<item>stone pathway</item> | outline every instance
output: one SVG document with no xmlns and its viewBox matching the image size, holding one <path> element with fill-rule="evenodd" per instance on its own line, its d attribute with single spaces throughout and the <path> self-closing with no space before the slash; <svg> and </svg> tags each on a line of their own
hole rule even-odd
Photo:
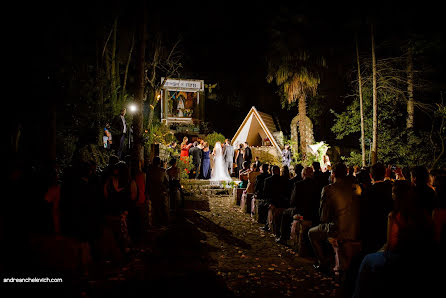
<svg viewBox="0 0 446 298">
<path fill-rule="evenodd" d="M 320 274 L 313 269 L 311 260 L 298 257 L 294 251 L 284 245 L 276 244 L 272 235 L 259 229 L 261 225 L 253 221 L 249 215 L 241 212 L 240 207 L 233 205 L 231 196 L 209 196 L 201 194 L 187 197 L 183 213 L 176 216 L 167 230 L 153 231 L 153 240 L 124 267 L 109 271 L 104 278 L 96 280 L 84 280 L 82 297 L 125 297 L 140 296 L 140 292 L 147 293 L 147 297 L 274 297 L 339 297 L 339 287 L 334 280 Z"/>
</svg>

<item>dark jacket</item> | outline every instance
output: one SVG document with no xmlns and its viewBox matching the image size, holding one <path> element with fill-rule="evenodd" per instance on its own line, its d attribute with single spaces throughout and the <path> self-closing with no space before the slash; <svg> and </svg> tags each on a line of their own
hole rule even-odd
<svg viewBox="0 0 446 298">
<path fill-rule="evenodd" d="M 201 149 L 196 146 L 189 149 L 189 155 L 191 155 L 193 159 L 192 160 L 193 164 L 197 166 L 201 164 L 203 153 Z"/>
<path fill-rule="evenodd" d="M 381 248 L 385 243 L 387 239 L 387 221 L 389 213 L 393 210 L 392 185 L 390 181 L 385 181 L 383 182 L 378 182 L 370 186 L 362 195 L 360 206 L 362 211 L 361 222 L 361 238 L 363 242 L 364 251 L 367 253 L 375 252 Z"/>
<path fill-rule="evenodd" d="M 118 115 L 113 119 L 111 127 L 113 136 L 114 135 L 121 135 L 123 134 L 124 126 L 123 121 L 122 123 L 121 115 Z M 127 130 L 127 132 L 129 128 L 127 123 L 126 121 Z M 124 119 L 125 121 L 125 116 Z"/>
<path fill-rule="evenodd" d="M 320 198 L 321 194 L 314 179 L 312 178 L 305 178 L 307 179 L 296 182 L 293 186 L 290 202 L 290 208 L 294 209 L 294 214 L 299 214 L 303 216 L 305 220 L 311 220 L 314 226 L 319 220 L 319 212 Z"/>
<path fill-rule="evenodd" d="M 279 175 L 273 175 L 273 176 L 266 178 L 264 184 L 264 199 L 274 206 L 278 208 L 288 208 L 289 204 L 289 198 L 286 197 L 287 192 L 286 190 L 287 188 L 284 182 L 285 180 Z"/>
<path fill-rule="evenodd" d="M 257 195 L 257 199 L 262 200 L 264 199 L 264 182 L 266 178 L 270 177 L 271 176 L 267 173 L 260 173 L 256 178 L 255 186 L 254 191 Z"/>
<path fill-rule="evenodd" d="M 359 198 L 356 192 L 359 188 L 356 184 L 352 185 L 346 181 L 339 181 L 324 187 L 321 194 L 320 211 L 320 221 L 323 229 L 327 231 L 330 237 L 335 237 L 339 239 L 357 240 L 359 237 Z"/>
<path fill-rule="evenodd" d="M 252 159 L 252 153 L 250 147 L 246 147 L 245 150 L 244 159 L 245 161 L 249 161 L 249 163 Z"/>
</svg>

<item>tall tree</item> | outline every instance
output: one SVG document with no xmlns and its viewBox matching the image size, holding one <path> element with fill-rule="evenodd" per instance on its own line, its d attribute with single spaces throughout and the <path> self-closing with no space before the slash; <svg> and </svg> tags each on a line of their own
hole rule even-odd
<svg viewBox="0 0 446 298">
<path fill-rule="evenodd" d="M 142 0 L 138 11 L 139 17 L 137 27 L 138 36 L 137 41 L 137 47 L 138 51 L 136 59 L 136 77 L 135 104 L 137 108 L 136 112 L 133 118 L 134 140 L 134 158 L 138 160 L 144 160 L 144 154 L 142 138 L 143 133 L 143 105 L 145 86 L 145 62 L 146 40 L 146 14 L 144 2 Z"/>
<path fill-rule="evenodd" d="M 361 69 L 360 66 L 359 49 L 358 40 L 358 36 L 356 36 L 356 50 L 358 74 L 358 84 L 360 104 L 361 129 L 361 142 L 362 162 L 362 166 L 365 167 L 366 165 L 366 160 L 365 143 L 364 122 L 363 100 L 362 91 Z"/>
<path fill-rule="evenodd" d="M 298 105 L 299 126 L 300 138 L 300 146 L 304 160 L 306 156 L 307 140 L 306 136 L 307 128 L 307 103 L 306 101 L 309 96 L 315 96 L 320 82 L 318 67 L 325 66 L 325 59 L 318 57 L 314 57 L 304 50 L 301 50 L 289 55 L 271 59 L 269 62 L 267 80 L 270 83 L 275 81 L 276 85 L 280 87 L 283 97 L 288 104 L 292 103 L 297 101 Z"/>
<path fill-rule="evenodd" d="M 412 129 L 414 125 L 414 79 L 413 56 L 413 49 L 411 45 L 410 44 L 408 48 L 407 61 L 407 94 L 408 98 L 407 103 L 407 121 L 406 126 L 408 129 Z"/>
<path fill-rule="evenodd" d="M 372 165 L 377 164 L 377 153 L 378 147 L 377 149 L 378 139 L 378 111 L 377 96 L 376 73 L 376 63 L 375 50 L 374 31 L 374 27 L 372 23 L 371 28 L 371 36 L 372 58 L 372 63 L 373 95 L 373 129 L 372 133 L 373 137 L 372 146 L 372 155 L 371 157 L 372 161 Z"/>
</svg>

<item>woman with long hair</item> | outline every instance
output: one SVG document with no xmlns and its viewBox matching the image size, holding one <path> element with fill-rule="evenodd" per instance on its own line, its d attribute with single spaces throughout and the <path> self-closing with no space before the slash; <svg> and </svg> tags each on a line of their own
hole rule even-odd
<svg viewBox="0 0 446 298">
<path fill-rule="evenodd" d="M 192 143 L 188 144 L 188 139 L 186 135 L 183 139 L 183 142 L 181 144 L 181 150 L 180 159 L 187 160 L 189 155 L 189 150 L 192 145 Z"/>
<path fill-rule="evenodd" d="M 210 155 L 209 144 L 206 142 L 204 142 L 203 154 L 202 161 L 202 173 L 203 179 L 209 179 L 210 177 Z"/>
</svg>

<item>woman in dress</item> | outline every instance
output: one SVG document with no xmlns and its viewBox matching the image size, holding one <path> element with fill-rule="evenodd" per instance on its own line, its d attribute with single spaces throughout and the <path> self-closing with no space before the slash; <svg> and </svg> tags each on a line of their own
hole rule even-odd
<svg viewBox="0 0 446 298">
<path fill-rule="evenodd" d="M 214 181 L 232 181 L 232 180 L 225 165 L 223 158 L 223 153 L 222 146 L 220 142 L 216 142 L 212 155 L 214 156 L 214 168 L 212 169 L 211 176 L 211 180 Z"/>
<path fill-rule="evenodd" d="M 192 143 L 188 144 L 188 138 L 186 136 L 183 138 L 183 142 L 181 144 L 181 150 L 180 159 L 185 160 L 187 160 L 189 155 L 189 150 L 192 145 Z"/>
<path fill-rule="evenodd" d="M 209 179 L 210 177 L 210 155 L 209 144 L 206 142 L 204 142 L 203 146 L 204 146 L 203 150 L 202 165 L 202 171 L 203 179 Z"/>
<path fill-rule="evenodd" d="M 238 151 L 237 149 L 236 152 L 235 158 L 237 167 L 236 168 L 236 177 L 239 177 L 240 172 L 242 171 L 242 167 L 244 160 L 244 147 L 242 143 L 241 145 L 240 143 Z"/>
</svg>

